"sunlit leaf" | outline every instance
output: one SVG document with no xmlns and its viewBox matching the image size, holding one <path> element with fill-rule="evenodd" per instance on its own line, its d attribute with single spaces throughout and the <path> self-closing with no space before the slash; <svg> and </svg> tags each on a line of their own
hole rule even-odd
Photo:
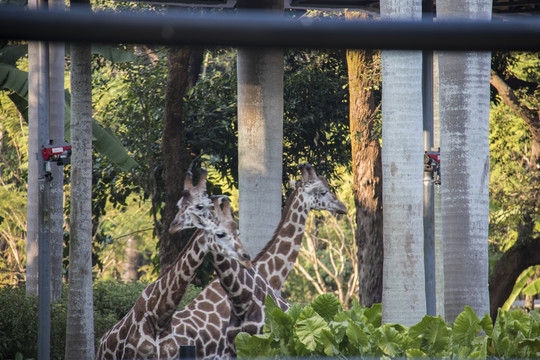
<svg viewBox="0 0 540 360">
<path fill-rule="evenodd" d="M 503 305 L 501 309 L 505 311 L 508 311 L 515 301 L 523 289 L 526 285 L 528 279 L 533 275 L 536 270 L 535 267 L 530 267 L 521 273 L 517 279 L 512 291 L 509 297 Z"/>
<path fill-rule="evenodd" d="M 339 301 L 336 296 L 330 293 L 326 293 L 320 295 L 313 301 L 312 306 L 314 310 L 328 322 L 331 321 L 338 312 L 341 307 Z"/>
</svg>

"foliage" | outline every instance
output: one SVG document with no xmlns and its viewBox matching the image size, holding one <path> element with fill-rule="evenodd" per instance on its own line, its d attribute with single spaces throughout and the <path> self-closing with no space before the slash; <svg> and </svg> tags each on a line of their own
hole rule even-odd
<svg viewBox="0 0 540 360">
<path fill-rule="evenodd" d="M 268 297 L 266 303 L 266 322 L 263 334 L 253 335 L 241 332 L 236 339 L 236 346 L 239 358 L 276 358 L 291 357 L 295 358 L 323 356 L 344 358 L 363 357 L 386 358 L 390 357 L 425 358 L 485 358 L 489 357 L 510 358 L 525 358 L 538 357 L 540 353 L 540 317 L 537 313 L 525 314 L 518 310 L 507 312 L 501 311 L 494 326 L 487 313 L 481 320 L 469 306 L 457 317 L 453 325 L 448 324 L 440 317 L 425 316 L 419 323 L 410 327 L 391 323 L 381 324 L 381 304 L 375 304 L 371 308 L 361 307 L 357 302 L 347 311 L 342 310 L 337 299 L 332 294 L 323 294 L 316 298 L 312 304 L 302 307 L 294 304 L 286 314 Z"/>
<path fill-rule="evenodd" d="M 16 102 L 24 117 L 28 115 L 22 110 L 27 108 L 28 86 L 28 72 L 21 70 L 16 63 L 21 61 L 20 57 L 26 54 L 20 50 L 25 48 L 17 44 L 16 46 L 12 47 L 3 48 L 0 54 L 0 90 L 9 92 L 11 96 L 12 101 Z M 115 135 L 108 129 L 103 127 L 93 119 L 92 127 L 93 133 L 93 143 L 96 149 L 103 154 L 108 157 L 119 166 L 126 171 L 130 170 L 136 164 L 134 162 L 119 143 Z M 131 53 L 101 45 L 94 48 L 96 52 L 108 57 L 113 61 L 130 61 L 134 59 Z M 70 136 L 70 113 L 69 108 L 70 106 L 69 93 L 66 93 L 66 139 L 69 140 Z"/>
<path fill-rule="evenodd" d="M 345 55 L 345 51 L 312 51 L 301 49 L 288 51 L 285 57 L 285 69 L 284 92 L 285 107 L 284 116 L 284 153 L 283 157 L 284 169 L 284 183 L 286 187 L 289 179 L 297 174 L 296 164 L 308 162 L 316 166 L 318 174 L 333 178 L 339 178 L 340 171 L 342 166 L 349 166 L 351 157 L 348 111 L 348 81 Z"/>
<path fill-rule="evenodd" d="M 14 359 L 19 358 L 23 359 L 37 358 L 38 314 L 38 297 L 26 297 L 24 286 L 14 287 L 0 287 L 0 359 Z M 99 281 L 94 284 L 94 325 L 96 345 L 103 334 L 121 319 L 131 308 L 135 301 L 147 284 L 139 282 L 125 283 L 120 283 L 109 281 Z M 67 289 L 63 289 L 61 301 L 51 305 L 51 360 L 59 360 L 64 359 L 67 303 Z M 200 289 L 191 285 L 179 307 L 183 307 L 198 295 Z"/>
<path fill-rule="evenodd" d="M 520 208 L 524 202 L 524 198 L 528 197 L 532 190 L 530 186 L 530 175 L 526 170 L 525 163 L 531 143 L 529 130 L 522 119 L 510 113 L 505 105 L 501 104 L 497 106 L 492 106 L 490 125 L 490 240 L 495 243 L 504 251 L 514 244 L 517 238 L 517 231 L 515 224 L 519 222 Z"/>
<path fill-rule="evenodd" d="M 502 253 L 517 243 L 526 239 L 538 237 L 540 233 L 540 218 L 537 199 L 539 195 L 538 171 L 531 167 L 531 157 L 532 138 L 530 130 L 522 118 L 503 103 L 499 95 L 492 93 L 492 104 L 490 118 L 490 212 L 489 235 L 490 263 L 492 267 Z M 513 90 L 519 104 L 537 112 L 540 108 L 540 89 L 538 85 L 540 77 L 540 61 L 537 53 L 528 53 L 513 52 L 509 53 L 494 53 L 492 67 Z M 518 279 L 511 294 L 503 308 L 508 309 L 518 296 L 537 293 L 537 287 L 531 286 L 524 292 L 529 278 L 535 279 L 535 272 L 532 268 L 524 271 Z"/>
<path fill-rule="evenodd" d="M 18 353 L 23 355 L 23 358 L 37 358 L 38 306 L 38 301 L 37 297 L 26 297 L 24 287 L 8 287 L 0 287 L 0 358 L 5 359 L 15 359 Z M 64 355 L 66 310 L 65 303 L 56 304 L 51 307 L 51 359 L 63 359 Z"/>
<path fill-rule="evenodd" d="M 157 276 L 152 265 L 152 260 L 156 255 L 157 239 L 152 236 L 154 230 L 150 214 L 151 206 L 149 201 L 140 201 L 137 196 L 132 195 L 126 200 L 127 206 L 119 206 L 115 207 L 109 202 L 105 210 L 105 214 L 100 218 L 95 237 L 94 244 L 99 260 L 99 267 L 95 276 L 101 279 L 115 279 L 134 280 L 123 276 L 122 272 L 124 264 L 134 260 L 127 257 L 126 251 L 136 251 L 137 258 L 133 265 L 138 268 L 138 279 L 149 281 L 155 280 Z"/>
<path fill-rule="evenodd" d="M 209 50 L 203 68 L 202 73 L 197 83 L 188 92 L 185 97 L 186 131 L 186 145 L 195 157 L 197 164 L 205 160 L 206 166 L 214 168 L 221 180 L 225 180 L 228 185 L 238 186 L 238 157 L 237 138 L 238 134 L 237 117 L 237 105 L 236 101 L 237 93 L 236 52 L 229 50 L 221 50 L 215 51 Z M 220 191 L 220 188 L 213 191 Z"/>
<path fill-rule="evenodd" d="M 26 188 L 28 143 L 26 133 L 27 129 L 15 106 L 4 93 L 0 93 L 0 230 L 0 284 L 8 284 L 15 285 L 19 282 L 25 280 L 25 271 L 24 267 L 26 258 L 25 254 L 26 214 Z"/>
</svg>

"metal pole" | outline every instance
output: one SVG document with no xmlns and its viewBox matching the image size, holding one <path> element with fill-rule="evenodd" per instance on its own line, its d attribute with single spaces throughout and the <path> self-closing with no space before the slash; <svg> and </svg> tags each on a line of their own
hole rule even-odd
<svg viewBox="0 0 540 360">
<path fill-rule="evenodd" d="M 45 41 L 39 42 L 39 77 L 38 92 L 39 96 L 38 101 L 38 159 L 39 205 L 38 240 L 39 244 L 38 261 L 38 360 L 50 360 L 50 251 L 49 247 L 50 239 L 50 211 L 49 206 L 50 176 L 47 176 L 47 172 L 46 163 L 41 154 L 41 149 L 49 145 L 49 43 Z M 38 2 L 40 8 L 46 8 L 46 1 L 42 0 Z"/>
<path fill-rule="evenodd" d="M 0 39 L 45 40 L 51 41 L 123 43 L 214 46 L 291 48 L 292 47 L 414 50 L 425 49 L 454 50 L 540 50 L 540 23 L 533 18 L 507 21 L 451 20 L 433 22 L 415 21 L 349 21 L 330 19 L 313 20 L 308 18 L 292 20 L 277 14 L 254 12 L 210 14 L 196 17 L 185 13 L 175 13 L 159 14 L 146 11 L 134 13 L 121 12 L 113 13 L 95 13 L 73 9 L 69 12 L 49 11 L 27 11 L 2 8 L 0 12 Z"/>
<path fill-rule="evenodd" d="M 432 172 L 424 172 L 424 179 L 423 183 L 424 191 L 424 208 L 423 212 L 424 230 L 424 255 L 425 277 L 426 309 L 427 315 L 436 316 L 436 298 L 435 275 L 435 254 L 434 231 L 434 189 Z M 422 77 L 423 99 L 423 123 L 424 131 L 423 133 L 424 151 L 431 151 L 433 146 L 433 51 L 424 49 L 423 53 Z M 423 21 L 432 20 L 432 0 L 423 0 Z"/>
</svg>

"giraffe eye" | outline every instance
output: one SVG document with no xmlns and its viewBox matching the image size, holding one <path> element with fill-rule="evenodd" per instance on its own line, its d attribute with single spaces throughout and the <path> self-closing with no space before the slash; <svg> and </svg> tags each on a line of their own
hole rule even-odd
<svg viewBox="0 0 540 360">
<path fill-rule="evenodd" d="M 203 205 L 199 204 L 196 206 L 196 207 L 197 210 L 201 210 L 205 207 Z"/>
<path fill-rule="evenodd" d="M 327 194 L 329 192 L 327 191 L 323 191 L 322 193 L 321 191 L 321 196 L 323 196 Z"/>
<path fill-rule="evenodd" d="M 216 236 L 219 238 L 223 238 L 227 235 L 226 234 L 222 232 L 218 232 L 217 234 L 216 232 Z"/>
</svg>

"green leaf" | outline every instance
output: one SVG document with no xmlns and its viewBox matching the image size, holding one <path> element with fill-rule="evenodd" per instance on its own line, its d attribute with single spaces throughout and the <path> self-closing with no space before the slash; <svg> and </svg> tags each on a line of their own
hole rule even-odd
<svg viewBox="0 0 540 360">
<path fill-rule="evenodd" d="M 16 46 L 7 46 L 1 49 L 0 50 L 0 63 L 11 65 L 16 65 L 17 61 L 28 53 L 28 45 L 18 45 Z"/>
<path fill-rule="evenodd" d="M 340 353 L 339 349 L 339 345 L 333 335 L 331 331 L 327 329 L 323 329 L 321 332 L 321 336 L 320 340 L 323 348 L 323 351 L 324 355 L 331 357 L 338 355 Z"/>
<path fill-rule="evenodd" d="M 270 334 L 253 335 L 252 336 L 244 332 L 240 332 L 237 336 L 235 340 L 235 345 L 237 353 L 238 358 L 269 357 L 271 353 L 271 343 Z"/>
<path fill-rule="evenodd" d="M 273 335 L 276 340 L 282 339 L 286 339 L 292 335 L 292 328 L 294 321 L 292 317 L 286 313 L 282 311 L 279 307 L 275 307 L 270 313 L 267 312 L 266 322 L 265 324 L 268 331 Z"/>
<path fill-rule="evenodd" d="M 347 323 L 346 333 L 347 337 L 350 343 L 355 347 L 360 348 L 364 351 L 369 345 L 369 341 L 368 337 L 362 328 L 356 323 L 352 321 Z"/>
<path fill-rule="evenodd" d="M 473 309 L 465 305 L 465 310 L 459 314 L 454 323 L 453 332 L 453 337 L 456 344 L 464 346 L 469 346 L 478 333 L 481 329 L 479 320 Z"/>
<path fill-rule="evenodd" d="M 303 309 L 303 307 L 299 304 L 293 304 L 289 309 L 287 312 L 287 314 L 289 314 L 293 320 L 293 322 L 296 322 L 301 313 Z"/>
<path fill-rule="evenodd" d="M 7 95 L 16 107 L 19 112 L 23 117 L 25 120 L 27 124 L 28 122 L 28 104 L 27 100 L 22 97 L 18 94 L 14 92 L 12 92 Z"/>
<path fill-rule="evenodd" d="M 0 63 L 0 88 L 7 89 L 13 91 L 23 98 L 27 98 L 28 94 L 28 73 L 19 69 L 12 65 L 4 64 Z"/>
<path fill-rule="evenodd" d="M 489 336 L 491 336 L 493 329 L 493 323 L 491 317 L 486 313 L 480 322 L 480 324 L 485 333 Z"/>
<path fill-rule="evenodd" d="M 407 349 L 405 353 L 407 358 L 414 358 L 412 359 L 421 358 L 426 358 L 427 356 L 424 352 L 419 349 Z"/>
<path fill-rule="evenodd" d="M 265 311 L 269 312 L 270 313 L 273 309 L 278 308 L 278 306 L 273 298 L 269 295 L 267 295 L 265 301 Z"/>
<path fill-rule="evenodd" d="M 517 279 L 512 291 L 509 297 L 503 305 L 501 309 L 505 311 L 509 311 L 511 307 L 523 289 L 526 285 L 528 279 L 534 274 L 536 270 L 536 266 L 532 266 L 522 272 Z"/>
<path fill-rule="evenodd" d="M 104 155 L 123 170 L 126 171 L 130 171 L 139 164 L 131 157 L 118 139 L 109 128 L 104 128 L 96 121 L 92 118 L 92 127 L 93 135 L 96 139 L 93 145 L 98 152 Z"/>
<path fill-rule="evenodd" d="M 320 315 L 316 313 L 312 307 L 306 306 L 300 315 L 296 323 L 296 329 L 295 334 L 303 345 L 311 352 L 315 352 L 319 343 L 321 342 L 321 332 L 324 330 L 330 331 L 328 324 Z"/>
<path fill-rule="evenodd" d="M 449 327 L 440 316 L 435 317 L 429 316 L 425 316 L 420 322 L 409 329 L 409 339 L 410 343 L 424 351 L 432 357 L 446 349 L 450 340 L 450 335 L 451 331 Z"/>
<path fill-rule="evenodd" d="M 377 330 L 380 334 L 378 346 L 382 350 L 385 355 L 392 357 L 400 356 L 404 353 L 405 349 L 405 337 L 402 330 L 407 328 L 397 324 L 385 324 Z"/>
<path fill-rule="evenodd" d="M 536 280 L 531 283 L 531 284 L 525 287 L 522 291 L 523 294 L 526 295 L 533 296 L 539 293 L 540 293 L 540 279 L 536 279 Z"/>
<path fill-rule="evenodd" d="M 320 295 L 313 301 L 312 306 L 315 311 L 329 323 L 339 311 L 341 307 L 339 301 L 336 296 L 330 293 L 326 293 Z"/>
<path fill-rule="evenodd" d="M 376 328 L 381 326 L 382 322 L 382 305 L 383 304 L 379 303 L 377 304 L 373 304 L 371 308 L 365 308 L 364 310 L 364 314 L 366 318 L 367 318 L 370 324 L 371 324 Z"/>
</svg>

